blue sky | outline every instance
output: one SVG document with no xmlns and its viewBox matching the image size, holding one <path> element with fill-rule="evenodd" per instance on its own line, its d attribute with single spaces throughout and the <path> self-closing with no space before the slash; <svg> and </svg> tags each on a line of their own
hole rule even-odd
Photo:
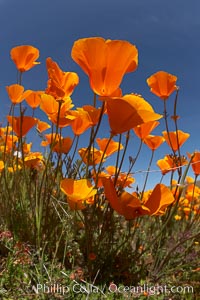
<svg viewBox="0 0 200 300">
<path fill-rule="evenodd" d="M 145 80 L 152 74 L 160 70 L 164 70 L 177 76 L 180 89 L 178 108 L 178 112 L 181 117 L 179 124 L 180 129 L 191 134 L 190 140 L 183 146 L 182 153 L 200 149 L 199 133 L 200 129 L 199 115 L 200 103 L 199 93 L 200 71 L 200 20 L 199 16 L 200 10 L 200 0 L 175 0 L 171 1 L 149 0 L 60 0 L 53 1 L 49 0 L 0 0 L 0 91 L 1 105 L 0 118 L 3 123 L 10 104 L 5 90 L 5 86 L 16 82 L 16 72 L 15 67 L 9 56 L 10 49 L 15 46 L 25 44 L 30 44 L 40 49 L 40 60 L 41 64 L 25 74 L 23 84 L 28 89 L 38 90 L 45 89 L 47 77 L 45 66 L 45 59 L 50 56 L 53 60 L 57 61 L 64 71 L 74 71 L 78 73 L 80 78 L 80 83 L 71 97 L 76 106 L 92 103 L 92 93 L 89 88 L 87 76 L 82 71 L 72 60 L 70 55 L 73 42 L 80 38 L 94 36 L 101 36 L 105 38 L 127 40 L 137 46 L 139 53 L 139 65 L 137 71 L 125 76 L 122 85 L 124 94 L 134 92 L 141 94 L 154 108 L 159 113 L 163 113 L 163 103 L 150 92 Z M 136 168 L 145 169 L 147 165 L 147 148 L 144 147 L 143 158 Z M 170 152 L 168 146 L 162 146 L 156 157 L 161 157 Z M 173 108 L 173 95 L 168 101 L 169 113 Z M 163 128 L 159 127 L 155 133 L 160 134 Z M 153 184 L 157 179 L 157 173 L 155 173 L 155 179 L 151 179 Z M 40 112 L 39 116 L 43 116 Z"/>
</svg>

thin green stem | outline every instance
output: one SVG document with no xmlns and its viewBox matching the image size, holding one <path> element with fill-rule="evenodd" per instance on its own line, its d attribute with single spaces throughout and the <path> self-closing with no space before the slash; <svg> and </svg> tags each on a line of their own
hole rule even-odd
<svg viewBox="0 0 200 300">
<path fill-rule="evenodd" d="M 154 155 L 154 152 L 156 151 L 152 150 L 151 156 L 148 167 L 146 175 L 144 184 L 141 195 L 141 200 L 143 197 L 143 195 L 145 190 L 149 175 L 149 171 L 150 171 Z"/>
<path fill-rule="evenodd" d="M 66 163 L 67 168 L 65 173 L 65 177 L 66 177 L 68 173 L 69 174 L 70 169 L 74 159 L 77 149 L 79 140 L 79 136 L 78 135 L 74 135 L 74 136 L 71 148 L 72 148 L 75 141 L 76 139 L 76 142 L 73 153 L 71 158 L 69 158 L 68 157 L 68 163 Z M 69 160 L 70 159 L 70 162 Z"/>
<path fill-rule="evenodd" d="M 191 156 L 191 158 L 183 175 L 181 181 L 179 189 L 179 194 L 178 194 L 176 202 L 173 208 L 174 209 L 170 209 L 170 212 L 167 217 L 164 223 L 159 232 L 148 246 L 141 252 L 137 258 L 138 259 L 146 252 L 152 247 L 159 237 L 161 237 L 165 229 L 169 223 L 172 217 L 178 206 L 179 201 L 182 194 L 184 188 L 183 183 L 184 185 L 185 179 L 186 177 L 191 163 L 193 158 L 193 156 Z"/>
<path fill-rule="evenodd" d="M 101 109 L 99 120 L 95 131 L 94 131 L 93 135 L 90 136 L 89 146 L 87 148 L 82 158 L 78 168 L 76 172 L 75 177 L 76 179 L 76 177 L 79 172 L 79 170 L 83 161 L 85 157 L 85 156 L 90 154 L 91 148 L 91 147 L 93 144 L 97 135 L 99 129 L 102 121 L 102 119 L 104 112 L 105 106 L 105 102 L 103 102 Z M 89 154 L 88 153 L 89 151 Z"/>
<path fill-rule="evenodd" d="M 40 202 L 42 190 L 46 176 L 47 176 L 48 169 L 51 157 L 52 157 L 53 147 L 55 146 L 56 140 L 57 134 L 58 136 L 59 122 L 60 116 L 61 106 L 63 102 L 61 101 L 59 101 L 58 104 L 59 104 L 58 109 L 57 122 L 56 127 L 56 131 L 55 136 L 50 146 L 50 150 L 46 163 L 41 180 L 40 187 L 38 193 L 38 198 Z M 53 132 L 52 135 L 53 137 Z"/>
<path fill-rule="evenodd" d="M 124 186 L 127 180 L 129 175 L 130 175 L 133 168 L 138 158 L 142 148 L 143 142 L 144 141 L 140 140 L 140 144 L 136 155 L 135 158 L 133 158 L 130 164 L 129 170 L 128 171 L 126 175 L 126 177 L 124 181 L 123 186 Z"/>
<path fill-rule="evenodd" d="M 111 133 L 108 141 L 107 142 L 106 146 L 103 152 L 99 165 L 96 176 L 96 179 L 95 186 L 97 186 L 98 178 L 99 173 L 100 173 L 102 165 L 106 152 L 111 140 L 112 140 L 113 136 L 113 134 Z"/>
<path fill-rule="evenodd" d="M 118 169 L 120 154 L 120 148 L 122 136 L 122 134 L 120 134 L 119 136 L 119 140 L 118 144 L 119 143 L 117 155 L 115 167 L 115 175 L 114 186 L 116 185 L 118 174 L 119 176 L 120 171 Z"/>
<path fill-rule="evenodd" d="M 130 131 L 128 131 L 126 136 L 126 140 L 125 144 L 124 149 L 120 163 L 118 171 L 116 175 L 116 179 L 115 179 L 117 182 L 117 179 L 120 173 L 125 157 L 127 151 L 128 145 L 130 138 Z M 120 150 L 120 144 L 119 142 L 118 153 Z M 127 177 L 126 177 L 123 183 L 124 186 L 126 179 L 127 181 Z"/>
</svg>

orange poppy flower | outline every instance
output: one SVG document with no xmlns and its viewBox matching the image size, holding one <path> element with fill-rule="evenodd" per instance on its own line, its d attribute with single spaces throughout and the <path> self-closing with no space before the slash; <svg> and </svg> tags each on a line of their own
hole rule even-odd
<svg viewBox="0 0 200 300">
<path fill-rule="evenodd" d="M 194 155 L 192 159 L 191 165 L 194 173 L 197 177 L 200 173 L 200 153 L 199 151 L 195 151 L 193 155 Z M 190 159 L 192 155 L 193 154 L 188 153 L 187 154 Z"/>
<path fill-rule="evenodd" d="M 10 134 L 11 130 L 12 132 L 12 127 L 10 126 L 6 127 L 8 126 L 4 127 L 0 127 L 0 136 L 2 137 L 6 134 Z"/>
<path fill-rule="evenodd" d="M 116 40 L 106 40 L 100 37 L 92 37 L 90 38 L 85 38 L 77 40 L 74 44 L 72 50 L 71 54 L 72 58 L 82 69 L 88 76 L 89 78 L 91 89 L 97 94 L 101 96 L 109 96 L 118 89 L 120 85 L 124 75 L 129 72 L 135 71 L 137 67 L 138 63 L 138 52 L 135 46 L 126 41 Z"/>
<path fill-rule="evenodd" d="M 132 184 L 136 181 L 135 180 L 129 173 L 128 177 L 126 172 L 120 172 L 117 178 L 116 185 L 118 187 L 124 188 L 127 187 L 132 188 Z M 115 180 L 115 178 L 113 178 L 113 183 Z M 107 167 L 106 170 L 108 171 Z"/>
<path fill-rule="evenodd" d="M 116 175 L 115 174 L 117 171 L 118 173 L 118 167 L 117 170 L 115 166 L 107 166 L 105 169 L 110 176 Z"/>
<path fill-rule="evenodd" d="M 66 120 L 70 123 L 73 133 L 78 136 L 85 132 L 85 131 L 93 125 L 92 121 L 88 112 L 85 110 L 81 108 L 77 108 L 77 110 L 70 110 L 66 116 Z"/>
<path fill-rule="evenodd" d="M 95 148 L 93 149 L 91 149 L 90 154 L 87 148 L 82 148 L 78 150 L 79 155 L 80 155 L 84 163 L 90 165 L 94 165 L 99 164 L 102 158 L 103 152 Z M 104 159 L 103 161 L 105 161 L 105 156 Z M 88 160 L 88 156 L 89 154 L 89 158 Z"/>
<path fill-rule="evenodd" d="M 137 126 L 146 122 L 153 121 L 162 118 L 162 115 L 155 113 L 151 105 L 140 96 L 133 94 L 123 96 L 122 98 L 109 98 L 106 100 L 107 112 L 111 129 L 113 134 L 119 134 L 127 131 Z"/>
<path fill-rule="evenodd" d="M 119 199 L 118 199 L 114 185 L 111 179 L 111 178 L 102 177 L 101 180 L 103 184 L 104 188 L 105 195 L 111 206 L 118 214 L 126 216 L 125 215 L 125 214 L 122 203 L 120 203 Z"/>
<path fill-rule="evenodd" d="M 128 220 L 144 215 L 156 215 L 163 214 L 166 207 L 175 201 L 172 193 L 165 185 L 161 184 L 157 184 L 156 186 L 146 201 L 143 203 L 134 195 L 136 194 L 131 194 L 127 192 L 123 192 L 120 196 L 117 196 L 112 180 L 104 177 L 102 180 L 104 187 L 105 195 L 109 202 L 112 208 L 118 213 L 123 216 Z"/>
<path fill-rule="evenodd" d="M 167 206 L 171 204 L 175 201 L 173 194 L 170 189 L 163 184 L 157 184 L 153 190 L 150 196 L 147 201 L 144 202 L 145 207 L 147 207 L 150 211 L 150 215 L 159 215 L 164 213 Z"/>
<path fill-rule="evenodd" d="M 185 197 L 189 202 L 194 201 L 198 201 L 200 195 L 200 191 L 199 187 L 194 185 L 195 184 L 190 184 L 189 186 L 188 184 L 184 197 L 185 195 Z"/>
<path fill-rule="evenodd" d="M 62 191 L 66 196 L 67 194 L 67 201 L 69 205 L 72 210 L 81 210 L 85 208 L 88 199 L 93 198 L 96 193 L 97 193 L 97 189 L 94 189 L 94 188 L 89 180 L 85 179 L 73 180 L 75 179 L 70 179 L 64 178 L 66 179 L 61 180 L 60 187 Z"/>
<path fill-rule="evenodd" d="M 18 141 L 18 137 L 12 134 L 10 135 L 6 135 L 2 137 L 4 142 L 3 143 L 3 148 L 2 146 L 1 150 L 3 153 L 5 149 L 7 151 L 5 152 L 9 152 L 14 149 L 15 149 L 16 143 Z"/>
<path fill-rule="evenodd" d="M 46 61 L 47 70 L 49 79 L 48 82 L 48 86 L 46 90 L 46 93 L 51 95 L 55 97 L 56 100 L 62 100 L 66 98 L 67 97 L 71 96 L 75 88 L 78 84 L 79 82 L 79 78 L 77 74 L 73 72 L 63 72 L 60 68 L 56 62 L 54 62 L 49 56 Z"/>
<path fill-rule="evenodd" d="M 125 173 L 120 173 L 117 179 L 116 185 L 121 187 L 123 188 L 127 187 L 132 188 L 132 184 L 135 183 L 135 179 L 130 175 L 127 176 L 127 173 L 123 172 Z"/>
<path fill-rule="evenodd" d="M 116 185 L 118 187 L 124 188 L 127 187 L 131 188 L 132 187 L 131 184 L 132 184 L 136 181 L 135 180 L 129 173 L 128 177 L 126 172 L 120 172 L 117 178 Z M 102 171 L 99 175 L 98 173 L 98 183 L 100 183 L 99 186 L 102 186 L 101 177 L 111 178 L 114 183 L 115 181 L 115 174 L 118 173 L 118 168 L 117 170 L 115 166 L 107 166 L 105 169 L 107 173 L 103 172 Z"/>
<path fill-rule="evenodd" d="M 24 143 L 23 146 L 23 151 L 25 154 L 29 154 L 32 146 L 32 143 L 26 144 L 28 143 Z"/>
<path fill-rule="evenodd" d="M 159 136 L 149 135 L 144 139 L 144 143 L 152 150 L 156 150 L 165 140 L 162 136 Z"/>
<path fill-rule="evenodd" d="M 11 126 L 12 126 L 13 130 L 19 138 L 21 135 L 22 137 L 25 136 L 32 127 L 37 124 L 37 119 L 29 116 L 17 117 L 7 116 L 7 119 Z"/>
<path fill-rule="evenodd" d="M 159 71 L 151 76 L 147 79 L 147 83 L 151 89 L 151 92 L 158 96 L 159 97 L 164 100 L 167 100 L 170 95 L 176 90 L 177 90 L 176 81 L 177 81 L 177 77 L 168 73 L 163 71 Z"/>
<path fill-rule="evenodd" d="M 71 148 L 72 144 L 72 139 L 69 137 L 64 137 L 66 138 L 61 138 L 55 145 L 53 148 L 53 151 L 59 153 L 63 153 L 67 154 Z"/>
<path fill-rule="evenodd" d="M 37 129 L 40 133 L 52 127 L 47 123 L 39 120 L 38 119 L 37 125 Z"/>
<path fill-rule="evenodd" d="M 107 145 L 107 148 L 105 154 L 107 156 L 109 156 L 118 151 L 118 149 L 122 150 L 123 149 L 123 145 L 121 143 L 119 146 L 119 142 L 113 141 L 115 140 L 110 140 L 109 145 L 108 143 L 108 147 L 107 144 L 109 140 L 108 138 L 102 138 L 104 139 L 97 138 L 96 141 L 101 151 L 104 152 L 104 151 Z"/>
<path fill-rule="evenodd" d="M 74 106 L 70 97 L 66 98 L 62 104 L 61 105 L 59 119 L 58 121 L 58 118 L 59 104 L 52 95 L 43 94 L 42 93 L 41 98 L 42 99 L 40 105 L 41 110 L 42 110 L 46 113 L 48 117 L 51 121 L 52 122 L 59 127 L 63 127 L 67 126 L 72 123 L 71 122 L 69 119 L 70 118 L 66 118 L 67 114 L 68 114 L 70 109 Z"/>
<path fill-rule="evenodd" d="M 163 159 L 159 159 L 157 162 L 157 164 L 161 171 L 163 175 L 171 171 L 174 171 L 181 166 L 186 165 L 188 163 L 184 156 L 180 158 L 173 155 L 166 155 Z"/>
<path fill-rule="evenodd" d="M 193 184 L 195 180 L 194 179 L 194 178 L 190 176 L 186 176 L 186 184 L 188 185 Z"/>
<path fill-rule="evenodd" d="M 52 145 L 52 151 L 59 153 L 68 153 L 71 148 L 72 144 L 72 139 L 69 137 L 67 137 L 63 138 L 60 134 L 56 134 L 54 133 L 52 134 L 47 134 L 45 135 L 46 141 L 42 141 L 41 146 L 45 146 Z"/>
<path fill-rule="evenodd" d="M 176 131 L 167 133 L 167 131 L 164 131 L 162 132 L 165 140 L 171 149 L 176 152 L 185 142 L 189 137 L 191 135 L 188 133 L 186 133 L 180 130 Z"/>
<path fill-rule="evenodd" d="M 82 109 L 88 113 L 92 123 L 92 126 L 94 126 L 98 123 L 101 112 L 101 108 L 96 108 L 90 105 L 85 105 L 81 108 L 84 108 Z"/>
<path fill-rule="evenodd" d="M 138 137 L 142 140 L 150 134 L 153 129 L 157 127 L 160 123 L 159 121 L 150 121 L 145 123 L 144 123 L 133 128 L 133 130 Z"/>
<path fill-rule="evenodd" d="M 41 153 L 39 152 L 32 152 L 28 154 L 24 159 L 24 164 L 28 167 L 32 169 L 37 169 L 38 171 L 42 169 L 43 165 L 43 157 Z"/>
<path fill-rule="evenodd" d="M 57 114 L 58 113 L 59 105 L 58 103 L 53 96 L 45 94 L 42 94 L 41 97 L 40 109 L 44 111 L 48 116 L 53 114 Z"/>
<path fill-rule="evenodd" d="M 56 101 L 54 97 L 50 95 L 46 94 L 42 94 L 41 97 L 42 101 L 41 99 L 40 107 L 48 116 L 52 115 L 57 114 L 59 109 L 59 105 L 58 101 Z M 73 106 L 72 101 L 70 97 L 69 97 L 65 99 L 61 106 L 60 116 L 64 116 L 67 111 L 71 109 L 74 105 Z"/>
<path fill-rule="evenodd" d="M 24 93 L 24 87 L 18 84 L 12 84 L 14 85 L 6 86 L 6 88 L 7 92 L 10 99 L 14 105 L 22 102 L 26 97 L 32 93 L 32 91 L 30 90 L 26 90 Z"/>
<path fill-rule="evenodd" d="M 58 121 L 58 116 L 57 112 L 56 114 L 49 115 L 48 117 L 51 122 L 60 128 L 63 128 L 67 126 L 71 125 L 71 120 L 65 117 L 67 116 L 69 112 L 67 110 L 65 114 L 65 111 L 64 106 L 62 112 L 64 113 L 64 117 L 61 113 Z"/>
<path fill-rule="evenodd" d="M 63 137 L 59 135 L 61 134 L 52 133 L 54 134 L 51 133 L 49 134 L 47 134 L 45 135 L 46 141 L 42 141 L 46 143 L 42 143 L 42 146 L 45 146 L 50 145 L 54 143 L 56 144 L 56 143 Z"/>
<path fill-rule="evenodd" d="M 40 104 L 41 100 L 41 94 L 45 93 L 42 91 L 31 91 L 33 92 L 29 93 L 30 94 L 26 96 L 25 99 L 28 105 L 33 109 L 37 108 Z"/>
<path fill-rule="evenodd" d="M 150 214 L 150 211 L 146 206 L 142 205 L 141 201 L 138 198 L 131 194 L 125 191 L 118 197 L 118 201 L 121 203 L 123 211 L 123 216 L 127 219 L 125 220 L 129 220 L 145 215 Z"/>
<path fill-rule="evenodd" d="M 39 50 L 36 48 L 32 46 L 28 45 L 22 45 L 20 46 L 19 46 L 12 48 L 10 53 L 11 57 L 17 68 L 20 72 L 24 72 L 29 70 L 33 67 L 38 64 L 40 64 L 40 63 L 35 61 L 39 58 Z"/>
<path fill-rule="evenodd" d="M 98 173 L 98 175 L 95 171 L 94 173 L 94 170 L 91 170 L 91 174 L 93 179 L 96 184 L 97 189 L 98 188 L 103 187 L 103 184 L 101 178 L 105 177 L 110 178 L 110 177 L 107 173 L 103 172 Z"/>
<path fill-rule="evenodd" d="M 174 170 L 174 164 L 172 159 L 168 159 L 168 156 L 166 156 L 162 159 L 159 159 L 157 162 L 157 164 L 161 171 L 163 175 L 164 175 L 173 170 Z"/>
</svg>

